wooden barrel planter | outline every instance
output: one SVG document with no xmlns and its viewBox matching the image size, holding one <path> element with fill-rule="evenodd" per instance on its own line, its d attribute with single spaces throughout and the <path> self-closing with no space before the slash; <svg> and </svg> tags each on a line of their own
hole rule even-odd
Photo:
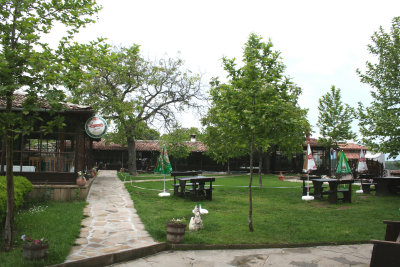
<svg viewBox="0 0 400 267">
<path fill-rule="evenodd" d="M 47 257 L 48 253 L 49 244 L 37 244 L 39 245 L 24 244 L 23 247 L 23 256 L 25 260 L 39 260 L 43 259 Z"/>
<path fill-rule="evenodd" d="M 183 241 L 185 233 L 186 225 L 187 224 L 180 224 L 167 222 L 166 226 L 167 238 L 167 242 L 174 243 L 179 243 Z"/>
</svg>

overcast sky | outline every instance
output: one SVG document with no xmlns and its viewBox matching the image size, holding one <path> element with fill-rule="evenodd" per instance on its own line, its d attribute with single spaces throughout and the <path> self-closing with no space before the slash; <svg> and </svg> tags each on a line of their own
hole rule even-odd
<svg viewBox="0 0 400 267">
<path fill-rule="evenodd" d="M 104 0 L 98 1 L 104 8 L 98 15 L 98 22 L 82 30 L 77 40 L 85 42 L 101 37 L 108 38 L 108 42 L 114 45 L 128 46 L 134 43 L 140 45 L 143 57 L 155 59 L 167 56 L 172 57 L 180 56 L 185 62 L 185 66 L 192 71 L 203 74 L 203 83 L 207 85 L 211 77 L 218 76 L 223 79 L 226 75 L 221 64 L 221 57 L 242 59 L 242 47 L 252 32 L 263 37 L 266 43 L 270 38 L 275 49 L 280 51 L 282 59 L 287 68 L 286 73 L 304 90 L 299 102 L 301 106 L 309 109 L 308 119 L 314 127 L 316 137 L 319 131 L 316 126 L 318 115 L 318 99 L 334 85 L 342 90 L 342 98 L 343 102 L 355 107 L 358 101 L 362 101 L 366 106 L 371 100 L 368 85 L 361 84 L 356 72 L 357 68 L 364 68 L 366 60 L 370 60 L 367 49 L 372 34 L 382 26 L 389 32 L 393 17 L 400 15 L 400 1 L 381 0 L 377 1 L 340 0 L 332 1 L 291 1 L 287 0 L 273 1 L 246 0 L 242 1 L 208 0 L 197 1 L 187 0 Z M 189 119 L 182 121 L 184 127 L 200 127 L 199 118 Z"/>
</svg>

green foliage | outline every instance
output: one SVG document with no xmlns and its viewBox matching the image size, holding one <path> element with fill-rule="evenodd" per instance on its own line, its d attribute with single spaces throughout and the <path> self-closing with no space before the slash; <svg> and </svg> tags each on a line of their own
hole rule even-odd
<svg viewBox="0 0 400 267">
<path fill-rule="evenodd" d="M 160 138 L 160 133 L 156 130 L 149 127 L 145 122 L 142 121 L 137 124 L 135 135 L 135 139 L 138 140 L 159 140 Z M 106 141 L 106 143 L 112 142 L 116 144 L 121 144 L 122 146 L 126 146 L 127 144 L 127 140 L 126 136 L 123 131 L 119 131 L 107 133 L 105 137 Z M 117 127 L 117 129 L 122 129 L 119 127 Z"/>
<path fill-rule="evenodd" d="M 155 120 L 169 127 L 176 123 L 176 115 L 189 107 L 200 107 L 196 100 L 203 99 L 202 91 L 199 83 L 200 77 L 183 68 L 183 61 L 179 59 L 162 59 L 157 62 L 151 62 L 146 60 L 140 55 L 139 46 L 134 44 L 129 47 L 114 48 L 100 41 L 86 45 L 76 45 L 68 49 L 71 58 L 68 68 L 75 70 L 78 74 L 73 77 L 69 85 L 73 93 L 74 100 L 79 103 L 90 104 L 97 111 L 115 122 L 117 132 L 126 138 L 125 144 L 130 145 L 133 149 L 135 140 L 139 137 L 144 136 L 148 133 L 144 128 Z M 132 173 L 137 171 L 134 152 L 129 155 L 129 169 Z"/>
<path fill-rule="evenodd" d="M 396 161 L 385 161 L 385 169 L 392 170 L 400 170 L 400 161 L 398 160 Z"/>
<path fill-rule="evenodd" d="M 356 138 L 356 134 L 351 130 L 351 124 L 354 117 L 354 109 L 348 105 L 342 103 L 340 89 L 336 89 L 333 85 L 329 91 L 323 96 L 319 99 L 319 104 L 318 108 L 319 112 L 318 121 L 317 125 L 320 129 L 320 133 L 322 137 L 319 140 L 320 143 L 325 145 L 328 149 L 332 147 L 337 148 L 339 142 L 345 141 Z"/>
<path fill-rule="evenodd" d="M 60 111 L 61 107 L 60 100 L 65 99 L 64 91 L 59 87 L 63 85 L 63 74 L 69 72 L 64 68 L 67 66 L 64 55 L 64 48 L 80 28 L 94 21 L 89 18 L 101 8 L 92 0 L 31 0 L 27 1 L 3 0 L 0 4 L 0 97 L 6 104 L 5 112 L 0 113 L 0 134 L 5 137 L 7 154 L 10 155 L 13 148 L 13 138 L 17 138 L 19 134 L 27 134 L 33 130 L 34 119 L 25 117 L 29 115 L 37 115 L 38 98 L 42 96 L 50 106 L 49 114 L 54 115 L 56 110 Z M 56 24 L 64 25 L 66 35 L 60 41 L 58 49 L 53 49 L 42 38 L 49 34 Z M 12 248 L 14 212 L 8 212 L 6 218 L 4 239 L 6 244 L 6 251 Z M 28 97 L 23 106 L 22 112 L 12 112 L 13 95 L 18 90 L 22 90 L 27 93 Z M 58 115 L 55 120 L 44 123 L 42 128 L 45 132 L 51 132 L 54 127 L 62 126 L 62 121 Z M 7 173 L 7 180 L 12 182 L 12 156 L 8 156 L 6 165 L 9 169 Z M 8 203 L 12 206 L 12 188 L 8 188 Z"/>
<path fill-rule="evenodd" d="M 239 142 L 250 145 L 253 135 L 255 147 L 262 147 L 264 151 L 273 146 L 277 146 L 285 154 L 293 154 L 301 150 L 307 131 L 310 127 L 306 119 L 307 111 L 298 107 L 298 97 L 302 90 L 284 75 L 285 66 L 280 59 L 280 53 L 272 50 L 272 42 L 263 43 L 261 37 L 251 34 L 244 48 L 243 59 L 244 66 L 238 68 L 234 59 L 223 58 L 224 67 L 230 79 L 230 84 L 220 84 L 217 78 L 212 83 L 211 96 L 212 102 L 211 112 L 217 114 L 217 120 L 227 124 L 223 127 L 228 131 L 233 132 Z"/>
<path fill-rule="evenodd" d="M 352 203 L 329 204 L 328 200 L 307 202 L 301 200 L 301 183 L 281 181 L 274 175 L 263 175 L 264 187 L 259 189 L 255 180 L 253 186 L 254 229 L 254 233 L 249 233 L 247 225 L 248 195 L 248 175 L 216 177 L 213 189 L 213 200 L 196 202 L 179 197 L 159 198 L 153 189 L 159 189 L 163 187 L 163 182 L 144 182 L 135 187 L 129 183 L 125 184 L 135 204 L 136 209 L 146 229 L 154 239 L 160 242 L 165 242 L 165 222 L 172 218 L 185 218 L 189 220 L 193 215 L 192 210 L 196 204 L 201 203 L 203 208 L 208 210 L 209 214 L 201 216 L 204 226 L 203 230 L 196 232 L 186 232 L 184 242 L 188 244 L 260 244 L 289 245 L 305 243 L 310 244 L 324 243 L 359 242 L 367 243 L 372 239 L 383 239 L 386 230 L 381 220 L 399 220 L 398 203 L 398 196 L 389 196 L 361 195 L 355 193 L 357 187 L 353 185 Z M 173 191 L 172 184 L 168 182 L 167 189 Z"/>
<path fill-rule="evenodd" d="M 33 190 L 33 187 L 31 182 L 24 177 L 20 176 L 14 176 L 14 189 L 15 205 L 16 209 L 18 209 L 23 206 L 24 202 L 24 196 L 28 193 Z M 0 222 L 2 222 L 6 215 L 7 203 L 6 177 L 4 176 L 0 176 Z"/>
<path fill-rule="evenodd" d="M 183 128 L 178 127 L 180 126 L 175 126 L 173 130 L 169 133 L 168 134 L 164 134 L 161 138 L 162 143 L 166 145 L 168 153 L 169 156 L 176 162 L 177 159 L 187 158 L 190 154 L 190 147 L 184 142 L 189 140 L 190 136 L 189 131 L 189 129 Z"/>
<path fill-rule="evenodd" d="M 373 88 L 371 95 L 373 99 L 369 107 L 364 107 L 362 103 L 359 103 L 358 113 L 360 122 L 360 131 L 363 136 L 363 140 L 372 150 L 387 153 L 393 158 L 400 154 L 400 134 L 399 130 L 400 124 L 400 96 L 399 98 L 400 85 L 400 17 L 395 17 L 392 21 L 391 31 L 388 34 L 382 27 L 371 36 L 372 44 L 368 45 L 369 53 L 376 58 L 376 62 L 366 62 L 366 70 L 363 74 L 358 68 L 357 72 L 361 78 L 361 82 L 368 84 Z"/>
<path fill-rule="evenodd" d="M 74 244 L 76 239 L 79 235 L 81 227 L 81 221 L 84 219 L 83 210 L 87 202 L 51 202 L 36 204 L 33 206 L 28 206 L 17 213 L 15 217 L 15 224 L 16 236 L 13 250 L 9 252 L 4 252 L 0 243 L 0 266 L 19 266 L 34 267 L 54 265 L 63 263 Z M 22 253 L 22 240 L 19 238 L 23 235 L 41 238 L 44 237 L 49 243 L 49 255 L 45 260 L 33 261 L 24 261 Z"/>
</svg>

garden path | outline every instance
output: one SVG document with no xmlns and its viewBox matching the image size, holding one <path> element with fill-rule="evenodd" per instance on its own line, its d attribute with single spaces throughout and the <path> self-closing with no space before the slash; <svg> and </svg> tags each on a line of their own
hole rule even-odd
<svg viewBox="0 0 400 267">
<path fill-rule="evenodd" d="M 76 245 L 72 249 L 67 257 L 66 262 L 74 261 L 132 249 L 149 246 L 157 243 L 150 236 L 144 229 L 144 226 L 137 214 L 130 196 L 123 184 L 117 176 L 117 171 L 101 170 L 93 182 L 87 200 L 88 204 L 83 213 L 87 216 L 82 222 L 83 228 L 81 228 L 80 237 L 75 241 Z"/>
</svg>

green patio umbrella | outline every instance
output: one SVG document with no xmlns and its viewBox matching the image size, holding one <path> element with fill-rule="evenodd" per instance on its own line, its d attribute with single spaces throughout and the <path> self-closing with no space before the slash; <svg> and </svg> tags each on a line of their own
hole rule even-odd
<svg viewBox="0 0 400 267">
<path fill-rule="evenodd" d="M 340 151 L 339 153 L 339 157 L 338 164 L 336 171 L 336 174 L 351 174 L 352 172 L 345 154 L 344 151 Z"/>
<path fill-rule="evenodd" d="M 172 167 L 168 157 L 167 150 L 165 144 L 164 144 L 161 151 L 159 158 L 158 158 L 156 167 L 153 173 L 164 174 L 164 191 L 161 193 L 159 193 L 160 198 L 161 197 L 166 196 L 170 196 L 170 193 L 165 192 L 165 176 L 166 174 L 170 174 L 172 171 Z"/>
</svg>

